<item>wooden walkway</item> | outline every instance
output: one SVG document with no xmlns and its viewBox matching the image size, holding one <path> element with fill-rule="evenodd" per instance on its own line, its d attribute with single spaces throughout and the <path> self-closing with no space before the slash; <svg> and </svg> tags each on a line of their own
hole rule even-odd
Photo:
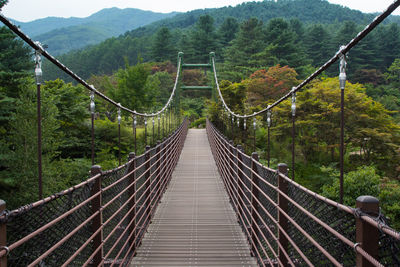
<svg viewBox="0 0 400 267">
<path fill-rule="evenodd" d="M 249 246 L 235 216 L 213 158 L 205 130 L 191 129 L 188 134 L 181 156 L 168 189 L 163 197 L 136 256 L 132 259 L 131 266 L 257 266 L 256 260 L 250 256 Z"/>
</svg>

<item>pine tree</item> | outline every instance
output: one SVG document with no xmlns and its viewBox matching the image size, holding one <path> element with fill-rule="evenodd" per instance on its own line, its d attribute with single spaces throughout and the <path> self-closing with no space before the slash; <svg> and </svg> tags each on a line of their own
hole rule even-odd
<svg viewBox="0 0 400 267">
<path fill-rule="evenodd" d="M 172 56 L 174 59 L 176 56 L 176 52 L 173 46 L 172 41 L 172 35 L 170 31 L 167 27 L 162 27 L 157 32 L 151 48 L 151 55 L 153 60 L 159 62 L 165 61 L 167 60 L 171 60 Z"/>
<path fill-rule="evenodd" d="M 225 51 L 224 55 L 226 59 L 227 64 L 232 67 L 240 66 L 247 67 L 253 67 L 257 65 L 250 61 L 251 57 L 260 52 L 265 48 L 265 39 L 263 31 L 263 23 L 256 18 L 252 18 L 240 24 L 240 29 L 235 38 L 232 42 L 232 46 L 228 47 Z"/>
<path fill-rule="evenodd" d="M 5 6 L 8 2 L 8 0 L 0 0 L 0 11 L 2 7 Z"/>
<path fill-rule="evenodd" d="M 326 62 L 326 60 L 330 58 L 334 53 L 332 48 L 330 42 L 331 37 L 324 27 L 320 24 L 316 24 L 311 26 L 306 32 L 304 36 L 304 43 L 307 54 L 312 61 L 313 66 L 319 67 Z"/>
<path fill-rule="evenodd" d="M 215 52 L 218 46 L 217 39 L 217 35 L 215 31 L 214 20 L 210 15 L 205 15 L 200 17 L 196 24 L 195 29 L 191 32 L 190 39 L 190 46 L 192 50 L 191 56 L 191 60 L 198 62 L 207 62 L 210 52 Z"/>
</svg>

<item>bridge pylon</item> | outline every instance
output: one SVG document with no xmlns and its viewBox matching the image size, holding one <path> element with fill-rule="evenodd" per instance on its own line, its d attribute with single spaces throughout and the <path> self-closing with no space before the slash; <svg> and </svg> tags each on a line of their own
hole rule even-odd
<svg viewBox="0 0 400 267">
<path fill-rule="evenodd" d="M 210 52 L 209 55 L 209 62 L 207 63 L 184 63 L 183 58 L 184 53 L 179 51 L 178 56 L 179 57 L 180 57 L 182 61 L 181 66 L 183 72 L 185 68 L 186 69 L 204 69 L 205 73 L 209 70 L 212 72 L 213 70 L 212 60 L 215 56 L 215 52 Z M 180 89 L 184 91 L 211 91 L 212 95 L 212 97 L 215 101 L 215 97 L 214 90 L 215 83 L 214 79 L 212 79 L 211 84 L 203 85 L 188 85 L 181 84 Z"/>
</svg>

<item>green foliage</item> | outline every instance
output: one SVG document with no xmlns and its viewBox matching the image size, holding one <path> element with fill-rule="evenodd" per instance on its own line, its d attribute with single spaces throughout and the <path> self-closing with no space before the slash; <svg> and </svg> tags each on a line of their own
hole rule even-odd
<svg viewBox="0 0 400 267">
<path fill-rule="evenodd" d="M 194 30 L 190 32 L 189 47 L 188 47 L 182 51 L 185 53 L 185 60 L 192 62 L 197 62 L 204 63 L 208 62 L 209 54 L 211 52 L 216 51 L 218 45 L 217 40 L 217 36 L 215 31 L 214 20 L 211 16 L 207 15 L 203 15 L 205 16 L 200 16 L 198 21 L 195 26 Z"/>
<path fill-rule="evenodd" d="M 177 52 L 174 48 L 172 40 L 172 36 L 170 30 L 165 27 L 161 27 L 157 32 L 152 46 L 151 53 L 153 60 L 160 62 L 168 60 L 171 60 L 176 57 Z"/>
<path fill-rule="evenodd" d="M 144 64 L 139 63 L 133 66 L 126 65 L 126 69 L 121 69 L 116 73 L 118 83 L 116 89 L 110 92 L 113 98 L 124 106 L 129 108 L 132 110 L 137 110 L 139 111 L 148 109 L 153 104 L 154 98 L 151 92 L 147 92 L 145 87 L 147 79 L 150 73 L 146 68 Z"/>
<path fill-rule="evenodd" d="M 375 168 L 371 166 L 364 166 L 357 168 L 357 170 L 349 172 L 344 175 L 344 192 L 343 203 L 350 206 L 355 206 L 355 202 L 357 197 L 365 195 L 378 196 L 380 191 L 379 184 L 381 178 L 377 173 Z M 339 179 L 335 179 L 332 184 L 327 184 L 323 186 L 321 194 L 333 200 L 338 201 L 339 199 L 339 194 L 340 184 Z"/>
<path fill-rule="evenodd" d="M 2 7 L 5 6 L 8 2 L 8 0 L 0 0 L 0 11 Z"/>
<path fill-rule="evenodd" d="M 396 229 L 400 231 L 400 184 L 398 181 L 394 181 L 387 178 L 384 178 L 380 183 L 380 191 L 379 198 L 384 214 L 390 221 L 390 225 Z"/>
<path fill-rule="evenodd" d="M 388 111 L 379 103 L 366 96 L 364 88 L 359 84 L 352 84 L 348 82 L 346 86 L 345 101 L 345 142 L 348 147 L 358 148 L 363 147 L 362 162 L 375 162 L 381 168 L 389 171 L 395 168 L 398 155 L 397 151 L 399 142 L 399 126 L 395 124 Z M 339 134 L 340 90 L 337 78 L 327 78 L 313 83 L 308 89 L 298 93 L 297 99 L 296 126 L 301 150 L 301 154 L 306 162 L 318 159 L 322 155 L 328 153 L 332 154 L 332 161 L 336 158 L 336 152 L 339 145 Z M 282 137 L 290 135 L 291 124 L 290 107 L 290 101 L 286 101 L 276 109 L 279 125 L 277 129 Z"/>
<path fill-rule="evenodd" d="M 190 126 L 192 128 L 204 128 L 206 124 L 206 119 L 207 118 L 203 117 L 201 118 L 200 118 L 192 122 Z"/>
<path fill-rule="evenodd" d="M 263 22 L 256 18 L 252 18 L 240 24 L 240 29 L 232 43 L 230 47 L 226 48 L 224 56 L 226 60 L 226 64 L 231 68 L 235 70 L 245 67 L 256 67 L 257 63 L 252 60 L 252 57 L 263 50 L 265 46 L 265 37 L 263 33 Z M 249 73 L 245 73 L 246 77 Z"/>
<path fill-rule="evenodd" d="M 268 70 L 262 69 L 255 72 L 251 75 L 249 79 L 242 81 L 246 88 L 247 88 L 246 93 L 247 97 L 246 102 L 251 106 L 256 106 L 258 105 L 265 106 L 269 103 L 271 103 L 279 98 L 291 90 L 293 86 L 297 85 L 299 82 L 296 78 L 297 74 L 295 70 L 286 66 L 282 67 L 279 65 L 268 68 Z"/>
<path fill-rule="evenodd" d="M 388 82 L 392 83 L 396 86 L 400 85 L 400 58 L 396 58 L 398 59 L 395 59 L 388 69 L 387 73 L 385 73 L 385 76 Z"/>
<path fill-rule="evenodd" d="M 186 98 L 181 99 L 181 108 L 183 111 L 183 116 L 187 117 L 192 122 L 198 119 L 203 116 L 203 111 L 205 107 L 205 99 L 201 98 L 190 98 L 186 97 Z"/>
<path fill-rule="evenodd" d="M 0 172 L 0 180 L 5 181 L 3 183 L 14 188 L 14 193 L 19 197 L 15 199 L 9 199 L 10 195 L 7 198 L 11 206 L 31 202 L 36 199 L 37 195 L 37 155 L 37 127 L 36 123 L 37 119 L 36 106 L 36 92 L 33 80 L 31 80 L 31 87 L 24 88 L 20 88 L 20 98 L 16 103 L 15 112 L 12 116 L 10 123 L 10 130 L 7 134 L 9 153 L 6 157 L 4 164 L 5 169 Z M 56 119 L 58 112 L 57 108 L 54 103 L 54 96 L 43 90 L 42 97 L 42 113 L 43 117 L 42 124 L 43 178 L 43 187 L 46 194 L 54 193 L 58 182 L 53 180 L 49 168 L 53 159 L 59 154 L 58 149 L 63 136 L 58 133 L 59 125 Z"/>
</svg>

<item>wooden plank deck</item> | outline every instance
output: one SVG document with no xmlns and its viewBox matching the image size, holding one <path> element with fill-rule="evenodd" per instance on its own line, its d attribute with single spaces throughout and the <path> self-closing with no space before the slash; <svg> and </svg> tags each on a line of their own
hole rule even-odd
<svg viewBox="0 0 400 267">
<path fill-rule="evenodd" d="M 257 266 L 255 258 L 251 257 L 249 246 L 239 225 L 216 167 L 210 148 L 205 129 L 190 129 L 180 159 L 172 177 L 169 187 L 164 195 L 140 247 L 137 254 L 133 259 L 130 266 Z"/>
</svg>

